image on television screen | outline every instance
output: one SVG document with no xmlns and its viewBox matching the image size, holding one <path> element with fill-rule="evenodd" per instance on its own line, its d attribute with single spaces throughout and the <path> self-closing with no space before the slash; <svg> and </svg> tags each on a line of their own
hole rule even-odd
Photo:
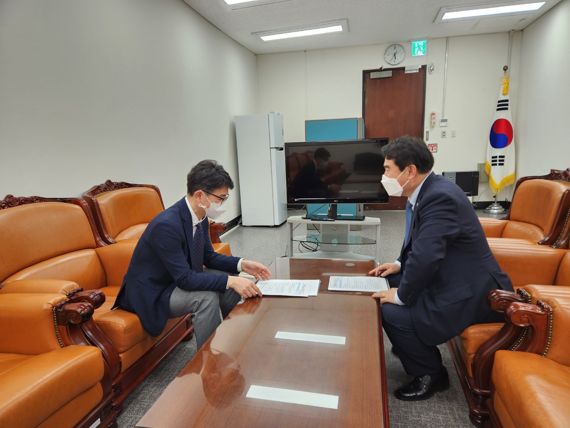
<svg viewBox="0 0 570 428">
<path fill-rule="evenodd" d="M 288 203 L 310 203 L 329 202 L 333 203 L 352 202 L 388 202 L 388 196 L 380 182 L 384 171 L 383 164 L 384 159 L 381 153 L 382 141 L 359 141 L 315 142 L 285 143 L 287 191 L 287 197 Z"/>
</svg>

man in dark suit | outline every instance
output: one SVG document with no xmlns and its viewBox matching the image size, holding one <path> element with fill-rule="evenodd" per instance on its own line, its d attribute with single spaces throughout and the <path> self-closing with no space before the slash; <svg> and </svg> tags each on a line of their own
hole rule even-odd
<svg viewBox="0 0 570 428">
<path fill-rule="evenodd" d="M 420 400 L 429 398 L 435 392 L 449 387 L 447 371 L 443 365 L 437 345 L 445 342 L 458 334 L 471 324 L 501 321 L 501 316 L 490 309 L 487 300 L 488 292 L 495 289 L 513 290 L 507 275 L 501 270 L 493 256 L 473 207 L 461 189 L 447 179 L 431 172 L 434 162 L 433 157 L 422 140 L 411 137 L 400 137 L 383 148 L 385 173 L 381 182 L 390 196 L 406 196 L 408 200 L 406 212 L 406 232 L 400 256 L 395 263 L 383 263 L 369 273 L 388 278 L 391 288 L 373 295 L 381 301 L 383 326 L 393 346 L 393 351 L 400 359 L 406 372 L 415 379 L 395 391 L 396 398 L 403 400 Z"/>
<path fill-rule="evenodd" d="M 229 189 L 233 189 L 233 182 L 222 166 L 211 160 L 205 160 L 193 167 L 187 177 L 187 196 L 155 217 L 147 227 L 137 244 L 115 305 L 138 315 L 145 330 L 152 336 L 159 336 L 170 318 L 192 313 L 197 346 L 201 346 L 241 298 L 261 297 L 261 292 L 253 282 L 243 277 L 227 275 L 243 271 L 261 279 L 268 279 L 271 273 L 265 266 L 257 262 L 214 253 L 209 236 L 208 219 L 216 217 L 223 212 L 222 205 L 229 196 Z M 210 269 L 204 272 L 204 266 Z"/>
</svg>

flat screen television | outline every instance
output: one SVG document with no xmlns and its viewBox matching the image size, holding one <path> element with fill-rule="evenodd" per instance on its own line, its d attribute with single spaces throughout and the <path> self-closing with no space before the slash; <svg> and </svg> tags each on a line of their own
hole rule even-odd
<svg viewBox="0 0 570 428">
<path fill-rule="evenodd" d="M 381 149 L 388 141 L 387 140 L 364 140 L 329 142 L 305 142 L 285 143 L 287 194 L 287 200 L 289 204 L 309 203 L 383 203 L 388 202 L 389 197 L 381 184 L 384 160 Z"/>
</svg>

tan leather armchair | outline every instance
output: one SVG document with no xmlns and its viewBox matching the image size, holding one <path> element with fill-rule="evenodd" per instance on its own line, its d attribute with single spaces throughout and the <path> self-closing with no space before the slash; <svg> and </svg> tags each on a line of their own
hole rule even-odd
<svg viewBox="0 0 570 428">
<path fill-rule="evenodd" d="M 74 301 L 84 301 L 96 307 L 93 319 L 81 325 L 82 334 L 70 338 L 81 343 L 90 343 L 100 348 L 113 383 L 113 403 L 118 407 L 127 396 L 159 362 L 162 358 L 191 333 L 190 315 L 170 320 L 161 336 L 152 338 L 144 331 L 136 314 L 119 309 L 111 310 L 129 264 L 136 241 L 126 241 L 105 246 L 98 234 L 85 201 L 78 199 L 17 198 L 8 197 L 0 203 L 0 232 L 3 238 L 0 242 L 0 295 L 11 293 L 62 293 Z"/>
<path fill-rule="evenodd" d="M 125 240 L 138 240 L 151 220 L 158 214 L 164 210 L 164 204 L 158 187 L 146 184 L 137 184 L 107 180 L 104 184 L 94 186 L 82 195 L 87 202 L 92 211 L 100 235 L 106 243 L 113 243 Z M 229 244 L 221 242 L 219 235 L 223 232 L 224 224 L 210 222 L 210 237 L 215 251 L 222 254 L 231 255 L 231 250 Z"/>
<path fill-rule="evenodd" d="M 492 425 L 499 427 L 539 427 L 560 428 L 567 427 L 570 419 L 570 409 L 568 398 L 570 394 L 570 309 L 570 292 L 568 287 L 540 287 L 533 286 L 524 288 L 533 293 L 533 300 L 537 299 L 536 306 L 519 304 L 509 308 L 507 315 L 509 323 L 524 329 L 528 339 L 520 349 L 526 352 L 502 350 L 496 353 L 492 373 L 492 397 L 489 404 Z M 551 294 L 554 288 L 558 292 L 556 296 Z"/>
<path fill-rule="evenodd" d="M 523 177 L 518 181 L 513 195 L 511 207 L 505 220 L 501 220 L 490 218 L 480 218 L 486 237 L 524 239 L 535 243 L 559 247 L 567 244 L 567 239 L 565 244 L 558 242 L 565 225 L 570 208 L 570 171 L 557 171 L 553 170 L 550 174 L 540 177 Z"/>
<path fill-rule="evenodd" d="M 104 363 L 100 350 L 92 346 L 65 346 L 64 339 L 68 324 L 81 322 L 91 316 L 93 309 L 89 304 L 69 304 L 67 298 L 61 294 L 3 293 L 0 298 L 0 427 L 60 427 L 89 426 L 98 419 L 107 427 L 114 419 L 110 411 L 110 400 L 104 401 Z"/>
<path fill-rule="evenodd" d="M 513 337 L 503 343 L 496 342 L 496 337 L 504 327 L 504 323 L 474 324 L 464 330 L 459 336 L 449 341 L 448 345 L 470 409 L 470 418 L 478 426 L 488 417 L 488 410 L 485 403 L 490 394 L 490 379 L 494 351 L 510 347 L 517 338 Z M 524 288 L 528 283 L 543 284 L 552 289 L 561 288 L 552 286 L 570 286 L 570 251 L 551 248 L 547 246 L 538 246 L 528 241 L 490 238 L 490 247 L 500 266 L 510 277 L 515 289 Z M 529 295 L 522 292 L 518 294 L 496 292 L 490 296 L 490 303 L 498 312 L 504 312 L 510 303 L 530 301 Z"/>
</svg>

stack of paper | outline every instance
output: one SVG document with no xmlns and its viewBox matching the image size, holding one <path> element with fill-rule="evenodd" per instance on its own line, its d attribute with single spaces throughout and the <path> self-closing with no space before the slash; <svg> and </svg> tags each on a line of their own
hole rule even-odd
<svg viewBox="0 0 570 428">
<path fill-rule="evenodd" d="M 374 292 L 387 290 L 389 286 L 385 278 L 380 277 L 360 276 L 362 277 L 354 276 L 331 276 L 329 282 L 328 290 L 333 291 L 371 292 Z"/>
<path fill-rule="evenodd" d="M 289 296 L 300 297 L 317 296 L 320 283 L 320 280 L 267 280 L 257 282 L 257 285 L 262 293 L 267 296 Z"/>
</svg>

